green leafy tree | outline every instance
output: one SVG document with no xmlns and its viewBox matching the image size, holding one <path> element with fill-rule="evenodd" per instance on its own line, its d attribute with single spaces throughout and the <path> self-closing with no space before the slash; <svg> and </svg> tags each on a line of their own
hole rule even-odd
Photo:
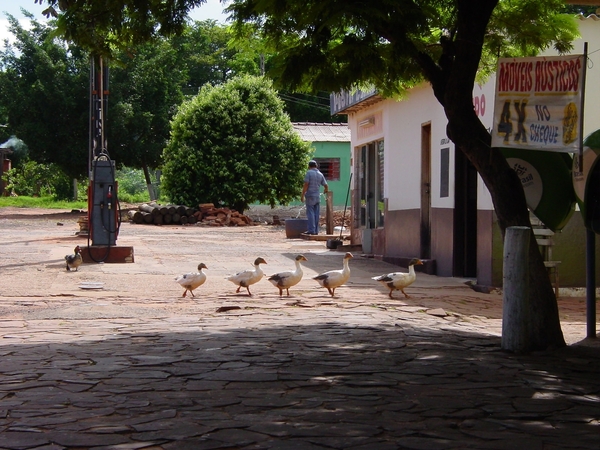
<svg viewBox="0 0 600 450">
<path fill-rule="evenodd" d="M 290 92 L 280 89 L 279 94 L 280 98 L 285 102 L 285 110 L 289 115 L 292 122 L 347 122 L 347 118 L 340 115 L 332 117 L 330 111 L 330 101 L 329 94 L 323 91 L 313 94 L 298 92 Z"/>
<path fill-rule="evenodd" d="M 277 203 L 286 204 L 299 196 L 305 169 L 310 151 L 310 146 L 302 141 L 293 128 L 280 100 L 267 79 L 245 75 L 237 77 L 222 85 L 216 86 L 205 85 L 198 95 L 181 106 L 173 121 L 171 139 L 164 153 L 164 164 L 162 187 L 173 202 L 188 205 L 210 202 L 243 211 L 253 202 L 269 203 L 272 207 Z"/>
<path fill-rule="evenodd" d="M 111 65 L 110 79 L 109 112 L 107 120 L 107 130 L 109 153 L 119 164 L 143 169 L 148 187 L 151 182 L 149 171 L 153 168 L 159 167 L 163 150 L 168 140 L 170 129 L 170 122 L 178 106 L 183 99 L 182 88 L 186 78 L 185 71 L 178 63 L 178 56 L 168 40 L 161 38 L 152 43 L 140 44 L 130 51 L 117 53 Z"/>
<path fill-rule="evenodd" d="M 24 29 L 13 16 L 7 15 L 10 24 L 9 29 L 15 37 L 15 41 L 0 52 L 0 102 L 7 132 L 23 140 L 27 145 L 30 158 L 42 164 L 56 163 L 69 177 L 77 177 L 87 172 L 89 89 L 88 85 L 89 71 L 89 61 L 86 53 L 76 46 L 66 46 L 52 38 L 52 27 L 34 20 L 32 15 L 27 13 L 31 25 L 30 29 Z"/>
<path fill-rule="evenodd" d="M 259 62 L 260 58 L 255 48 L 245 41 L 243 46 L 232 46 L 232 35 L 228 26 L 218 24 L 212 20 L 193 22 L 185 26 L 181 34 L 170 39 L 172 45 L 178 56 L 178 62 L 187 74 L 187 80 L 184 89 L 184 95 L 196 95 L 201 87 L 207 83 L 214 85 L 221 84 L 238 75 L 244 74 L 255 75 L 260 75 Z"/>
<path fill-rule="evenodd" d="M 89 136 L 89 54 L 74 45 L 69 46 L 52 38 L 52 24 L 44 25 L 33 20 L 31 29 L 26 30 L 14 18 L 10 17 L 11 29 L 16 41 L 0 53 L 0 102 L 7 126 L 1 129 L 26 139 L 30 158 L 40 163 L 55 163 L 71 177 L 87 175 Z M 107 137 L 110 154 L 120 163 L 140 168 L 158 167 L 170 130 L 170 120 L 183 98 L 181 90 L 185 82 L 185 73 L 179 65 L 178 56 L 165 38 L 158 38 L 151 44 L 141 44 L 127 52 L 117 50 L 111 63 L 110 93 L 108 97 Z"/>
<path fill-rule="evenodd" d="M 576 34 L 576 26 L 572 17 L 558 14 L 564 10 L 563 0 L 512 0 L 428 0 L 417 2 L 410 0 L 346 0 L 342 3 L 332 0 L 233 0 L 228 10 L 233 13 L 237 27 L 245 33 L 250 21 L 274 47 L 273 76 L 283 86 L 337 91 L 366 85 L 375 86 L 383 96 L 396 96 L 425 81 L 431 84 L 434 95 L 443 107 L 448 120 L 447 134 L 478 171 L 491 195 L 502 233 L 510 226 L 530 226 L 529 214 L 520 181 L 498 149 L 490 148 L 491 136 L 477 117 L 472 104 L 472 90 L 478 76 L 483 77 L 495 70 L 497 57 L 531 55 L 552 45 L 559 51 L 568 51 Z M 531 350 L 565 345 L 560 325 L 556 300 L 535 239 L 531 239 L 528 341 Z"/>
<path fill-rule="evenodd" d="M 227 27 L 227 37 L 229 41 L 229 46 L 235 48 L 238 60 L 255 62 L 255 66 L 247 65 L 243 66 L 244 73 L 270 76 L 274 54 L 273 50 L 265 39 L 261 38 L 257 32 L 250 26 L 239 25 L 233 34 L 231 27 Z M 306 92 L 296 92 L 283 88 L 278 91 L 279 97 L 284 101 L 285 109 L 293 122 L 346 122 L 347 118 L 340 116 L 332 118 L 330 111 L 330 94 L 327 90 L 314 93 Z"/>
<path fill-rule="evenodd" d="M 204 4 L 207 0 L 112 0 L 108 1 L 86 0 L 34 0 L 37 3 L 49 5 L 43 12 L 47 16 L 56 17 L 57 35 L 88 50 L 94 55 L 110 59 L 116 49 L 126 50 L 151 40 L 159 36 L 169 36 L 181 33 L 186 23 L 189 10 Z"/>
</svg>

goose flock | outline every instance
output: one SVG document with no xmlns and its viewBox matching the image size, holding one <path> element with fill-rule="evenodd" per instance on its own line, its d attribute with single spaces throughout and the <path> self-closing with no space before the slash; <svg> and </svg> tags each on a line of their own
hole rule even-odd
<svg viewBox="0 0 600 450">
<path fill-rule="evenodd" d="M 414 258 L 408 264 L 409 273 L 399 272 L 393 272 L 371 278 L 389 289 L 388 297 L 392 298 L 393 291 L 398 290 L 402 292 L 407 299 L 411 297 L 403 290 L 415 282 L 416 275 L 414 266 L 424 264 L 420 259 Z M 349 281 L 351 273 L 349 262 L 353 257 L 352 253 L 348 252 L 344 255 L 342 268 L 337 270 L 329 270 L 311 278 L 328 290 L 329 296 L 334 297 L 336 289 Z M 303 277 L 302 263 L 308 261 L 304 255 L 296 255 L 295 260 L 295 270 L 278 272 L 267 277 L 269 282 L 278 289 L 281 298 L 285 289 L 288 298 L 290 294 L 290 289 L 300 283 Z M 256 284 L 266 276 L 260 266 L 268 264 L 263 257 L 257 257 L 253 262 L 254 269 L 242 270 L 225 278 L 237 286 L 236 294 L 240 293 L 241 289 L 245 288 L 249 296 L 253 295 L 250 290 L 250 286 Z M 202 271 L 208 268 L 204 262 L 197 265 L 197 271 L 185 273 L 178 276 L 174 279 L 184 290 L 182 297 L 186 297 L 188 292 L 195 298 L 194 291 L 207 281 L 207 275 Z M 73 270 L 77 271 L 83 260 L 80 246 L 75 246 L 74 253 L 64 256 L 67 271 Z"/>
<path fill-rule="evenodd" d="M 328 291 L 330 297 L 335 297 L 335 289 L 347 283 L 351 274 L 349 262 L 353 257 L 352 253 L 348 252 L 344 255 L 342 269 L 326 271 L 312 278 Z M 424 264 L 420 259 L 414 258 L 409 262 L 409 273 L 395 272 L 371 278 L 385 285 L 390 291 L 388 295 L 391 299 L 393 290 L 400 290 L 408 298 L 410 297 L 404 292 L 404 288 L 410 286 L 416 279 L 414 266 Z M 297 285 L 303 278 L 302 262 L 306 262 L 307 258 L 303 255 L 296 255 L 295 260 L 295 269 L 272 274 L 266 278 L 278 289 L 281 298 L 285 289 L 288 298 L 290 295 L 289 289 Z M 236 294 L 240 292 L 243 287 L 247 290 L 248 296 L 252 296 L 250 286 L 262 280 L 265 275 L 260 265 L 267 264 L 265 258 L 259 257 L 253 262 L 254 269 L 243 270 L 225 278 L 237 286 Z M 206 280 L 206 276 L 201 270 L 208 268 L 201 262 L 198 266 L 198 272 L 190 273 L 178 276 L 176 280 L 185 290 L 181 297 L 185 297 L 188 291 L 194 296 L 193 290 L 202 285 Z"/>
</svg>

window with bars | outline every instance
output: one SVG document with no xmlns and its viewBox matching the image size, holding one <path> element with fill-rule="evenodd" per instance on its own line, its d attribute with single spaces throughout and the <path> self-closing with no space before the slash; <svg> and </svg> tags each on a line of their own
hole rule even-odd
<svg viewBox="0 0 600 450">
<path fill-rule="evenodd" d="M 327 181 L 340 181 L 340 158 L 314 158 L 318 165 L 319 170 L 323 173 Z"/>
</svg>

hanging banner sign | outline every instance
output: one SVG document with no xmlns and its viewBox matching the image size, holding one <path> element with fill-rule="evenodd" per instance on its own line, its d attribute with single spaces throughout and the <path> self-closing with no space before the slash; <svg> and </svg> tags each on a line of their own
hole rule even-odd
<svg viewBox="0 0 600 450">
<path fill-rule="evenodd" d="M 585 81 L 584 55 L 569 55 L 567 56 L 518 58 L 503 58 L 499 60 L 497 73 L 492 136 L 492 147 L 522 148 L 561 152 L 578 152 L 580 144 L 580 122 L 583 118 L 582 109 L 583 89 Z"/>
</svg>

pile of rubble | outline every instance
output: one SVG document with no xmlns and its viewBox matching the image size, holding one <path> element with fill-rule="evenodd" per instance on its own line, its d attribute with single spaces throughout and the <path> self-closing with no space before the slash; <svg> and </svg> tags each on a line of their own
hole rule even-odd
<svg viewBox="0 0 600 450">
<path fill-rule="evenodd" d="M 198 211 L 194 212 L 194 216 L 197 218 L 197 222 L 204 225 L 215 226 L 243 226 L 254 225 L 253 221 L 250 217 L 230 208 L 222 207 L 216 207 L 211 202 L 206 204 L 200 204 Z"/>
</svg>

